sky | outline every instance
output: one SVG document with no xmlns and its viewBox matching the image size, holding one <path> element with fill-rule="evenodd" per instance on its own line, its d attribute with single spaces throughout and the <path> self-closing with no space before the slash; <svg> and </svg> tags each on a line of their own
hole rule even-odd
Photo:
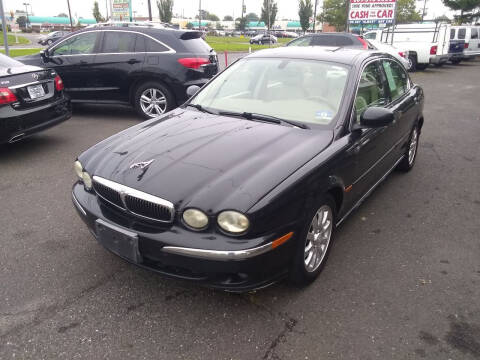
<svg viewBox="0 0 480 360">
<path fill-rule="evenodd" d="M 5 11 L 20 9 L 25 9 L 24 2 L 30 3 L 34 14 L 38 16 L 54 16 L 63 12 L 68 14 L 67 0 L 3 0 Z M 241 8 L 242 0 L 201 0 L 202 8 L 217 15 L 222 19 L 225 15 L 229 15 L 237 17 L 241 16 Z M 286 19 L 293 20 L 298 19 L 298 0 L 276 0 L 278 5 L 278 19 Z M 194 17 L 198 12 L 199 4 L 199 0 L 174 0 L 174 13 L 188 17 Z M 94 0 L 70 0 L 72 16 L 77 17 L 92 18 L 92 11 Z M 441 0 L 427 0 L 427 18 L 431 19 L 444 14 L 451 17 L 452 13 L 442 4 Z M 132 0 L 133 9 L 137 16 L 148 16 L 147 0 Z M 244 0 L 247 12 L 256 12 L 259 16 L 263 0 Z M 100 9 L 103 15 L 105 15 L 106 2 L 111 0 L 98 0 Z M 151 0 L 153 16 L 158 18 L 158 10 L 156 6 L 156 0 Z M 417 1 L 417 8 L 423 8 L 423 0 Z M 321 7 L 323 0 L 318 0 L 319 7 Z M 31 12 L 29 5 L 29 13 Z"/>
</svg>

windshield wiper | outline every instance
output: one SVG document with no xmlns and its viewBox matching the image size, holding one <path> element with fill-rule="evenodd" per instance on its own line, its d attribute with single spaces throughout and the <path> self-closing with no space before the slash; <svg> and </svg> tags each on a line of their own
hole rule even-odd
<svg viewBox="0 0 480 360">
<path fill-rule="evenodd" d="M 242 117 L 249 120 L 258 120 L 271 123 L 280 124 L 285 123 L 290 125 L 296 127 L 304 129 L 309 129 L 308 125 L 296 121 L 279 118 L 274 116 L 255 113 L 247 112 L 233 112 L 223 111 L 218 113 L 219 115 L 232 116 L 237 116 Z"/>
<path fill-rule="evenodd" d="M 190 103 L 185 106 L 188 106 L 193 107 L 202 112 L 218 115 L 218 113 L 211 111 L 204 107 L 199 104 L 192 104 Z"/>
</svg>

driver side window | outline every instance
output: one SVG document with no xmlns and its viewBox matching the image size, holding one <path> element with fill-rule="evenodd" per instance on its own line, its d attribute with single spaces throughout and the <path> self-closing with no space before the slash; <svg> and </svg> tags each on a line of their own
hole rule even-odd
<svg viewBox="0 0 480 360">
<path fill-rule="evenodd" d="M 88 33 L 82 34 L 72 37 L 65 41 L 53 50 L 52 56 L 67 55 L 92 54 L 94 50 L 97 36 L 97 32 L 90 32 Z"/>
<path fill-rule="evenodd" d="M 362 74 L 357 91 L 355 102 L 356 122 L 359 123 L 361 114 L 369 107 L 378 106 L 382 107 L 388 104 L 388 100 L 385 86 L 382 80 L 382 75 L 377 62 L 373 62 L 367 65 Z"/>
</svg>

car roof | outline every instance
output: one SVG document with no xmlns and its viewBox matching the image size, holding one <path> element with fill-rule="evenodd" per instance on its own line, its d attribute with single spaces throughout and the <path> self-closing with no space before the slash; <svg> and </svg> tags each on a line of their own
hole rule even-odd
<svg viewBox="0 0 480 360">
<path fill-rule="evenodd" d="M 141 26 L 130 27 L 126 26 L 102 26 L 100 27 L 90 27 L 74 32 L 76 34 L 95 31 L 99 32 L 106 31 L 113 31 L 132 32 L 156 35 L 164 34 L 168 34 L 177 37 L 179 37 L 186 32 L 194 32 L 191 30 L 178 30 L 170 28 L 164 28 Z"/>
<path fill-rule="evenodd" d="M 283 47 L 261 50 L 247 56 L 246 58 L 280 58 L 303 59 L 334 62 L 347 65 L 354 65 L 358 63 L 361 63 L 368 58 L 378 56 L 392 57 L 390 55 L 377 50 L 371 50 L 336 47 L 325 47 L 315 46 L 295 47 L 291 47 Z"/>
</svg>

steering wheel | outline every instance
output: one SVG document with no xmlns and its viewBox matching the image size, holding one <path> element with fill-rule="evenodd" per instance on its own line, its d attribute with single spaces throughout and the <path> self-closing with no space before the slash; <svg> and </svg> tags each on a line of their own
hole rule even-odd
<svg viewBox="0 0 480 360">
<path fill-rule="evenodd" d="M 318 96 L 319 95 L 315 96 L 311 96 L 306 99 L 309 100 L 319 100 L 324 103 L 328 105 L 332 110 L 335 110 L 336 108 L 337 107 L 333 104 L 332 104 L 330 100 L 322 96 Z"/>
</svg>

